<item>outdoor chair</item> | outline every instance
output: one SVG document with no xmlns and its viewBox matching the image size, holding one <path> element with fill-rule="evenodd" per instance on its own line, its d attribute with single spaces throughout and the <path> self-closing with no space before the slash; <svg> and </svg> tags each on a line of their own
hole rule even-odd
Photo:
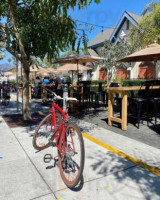
<svg viewBox="0 0 160 200">
<path fill-rule="evenodd" d="M 149 117 L 154 118 L 155 120 L 155 126 L 157 123 L 157 119 L 160 118 L 160 90 L 152 90 L 151 93 L 150 98 L 149 96 L 148 103 L 149 107 L 148 112 Z"/>
<path fill-rule="evenodd" d="M 95 100 L 94 105 L 95 103 L 94 107 L 105 106 L 106 108 L 108 100 L 108 95 L 107 91 L 104 91 L 102 85 L 102 83 L 99 83 L 98 87 L 98 91 L 92 91 L 92 95 L 93 95 Z M 93 97 L 91 98 L 93 99 Z M 91 101 L 93 102 L 93 100 Z"/>
<path fill-rule="evenodd" d="M 82 85 L 82 89 L 80 93 L 79 92 L 80 96 L 81 102 L 82 107 L 89 107 L 87 106 L 92 105 L 93 101 L 93 97 L 94 93 L 95 92 L 91 91 L 91 81 L 82 81 L 78 84 Z"/>
<path fill-rule="evenodd" d="M 137 96 L 132 96 L 129 98 L 128 111 L 128 119 L 132 118 L 138 123 L 137 127 L 139 130 L 140 125 L 140 121 L 147 120 L 147 125 L 149 122 L 149 114 L 148 116 L 149 110 L 149 99 L 151 94 L 151 90 L 149 90 L 150 86 L 152 86 L 152 83 L 148 82 L 146 82 L 142 84 L 141 87 L 145 86 L 146 87 L 145 90 L 140 89 L 138 92 Z"/>
<path fill-rule="evenodd" d="M 118 95 L 120 94 L 115 94 L 114 97 L 114 106 L 113 104 L 114 108 L 112 109 L 120 114 L 120 118 L 121 116 L 121 112 L 122 104 L 122 100 L 121 96 Z M 119 87 L 119 84 L 114 82 L 112 82 L 109 87 Z"/>
</svg>

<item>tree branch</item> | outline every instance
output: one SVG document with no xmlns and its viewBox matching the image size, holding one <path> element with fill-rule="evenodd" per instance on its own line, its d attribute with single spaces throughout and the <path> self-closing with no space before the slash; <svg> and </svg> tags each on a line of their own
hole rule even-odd
<svg viewBox="0 0 160 200">
<path fill-rule="evenodd" d="M 21 57 L 15 53 L 15 51 L 11 48 L 7 46 L 6 45 L 6 50 L 10 53 L 17 59 L 20 61 L 21 61 Z"/>
<path fill-rule="evenodd" d="M 28 71 L 29 69 L 28 70 L 29 66 L 28 62 L 27 57 L 24 46 L 19 33 L 18 30 L 15 17 L 14 14 L 15 9 L 14 11 L 15 8 L 16 10 L 16 6 L 14 0 L 9 0 L 8 6 L 9 12 L 10 21 L 11 21 L 13 28 L 15 36 L 18 42 L 19 47 L 21 56 L 20 59 L 21 57 L 21 62 L 24 62 L 27 64 L 25 66 L 24 63 L 23 64 L 24 68 L 26 68 L 26 66 Z"/>
<path fill-rule="evenodd" d="M 5 24 L 5 29 L 4 29 L 6 37 L 6 50 L 10 53 L 16 58 L 21 61 L 21 57 L 10 47 L 10 41 L 11 43 L 9 35 L 9 30 L 7 26 L 7 24 Z"/>
</svg>

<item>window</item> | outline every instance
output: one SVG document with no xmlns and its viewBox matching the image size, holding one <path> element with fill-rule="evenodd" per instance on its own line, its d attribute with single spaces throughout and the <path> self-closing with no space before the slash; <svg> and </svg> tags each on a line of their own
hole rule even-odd
<svg viewBox="0 0 160 200">
<path fill-rule="evenodd" d="M 129 30 L 129 24 L 130 26 L 129 21 L 127 18 L 127 20 L 126 24 L 127 22 L 126 26 L 126 30 Z"/>
</svg>

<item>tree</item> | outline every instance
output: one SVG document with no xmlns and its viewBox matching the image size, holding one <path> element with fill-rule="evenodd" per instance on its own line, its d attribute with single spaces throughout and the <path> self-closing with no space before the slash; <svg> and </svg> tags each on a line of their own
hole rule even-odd
<svg viewBox="0 0 160 200">
<path fill-rule="evenodd" d="M 159 3 L 160 4 L 159 2 L 152 2 L 150 3 L 146 6 L 145 7 L 143 10 L 142 15 L 144 15 L 148 13 L 153 11 L 156 7 Z"/>
<path fill-rule="evenodd" d="M 0 60 L 4 58 L 5 56 L 3 53 L 3 43 L 0 43 Z"/>
<path fill-rule="evenodd" d="M 29 68 L 31 61 L 31 56 L 39 57 L 43 60 L 44 57 L 46 57 L 50 60 L 54 58 L 62 51 L 67 47 L 75 45 L 77 39 L 76 24 L 71 18 L 68 13 L 69 8 L 74 9 L 77 5 L 81 9 L 91 4 L 92 0 L 72 0 L 68 1 L 60 0 L 8 0 L 0 0 L 0 15 L 1 23 L 0 28 L 5 43 L 6 49 L 9 52 L 17 59 L 22 63 L 24 72 L 24 77 L 23 94 L 24 98 L 23 105 L 23 116 L 24 120 L 31 119 L 29 108 Z M 100 0 L 93 0 L 98 4 Z"/>
<path fill-rule="evenodd" d="M 104 45 L 104 46 L 101 51 L 101 56 L 105 58 L 105 60 L 103 62 L 103 67 L 106 71 L 107 69 L 107 76 L 109 84 L 113 79 L 116 71 L 116 68 L 127 68 L 127 64 L 122 63 L 118 62 L 117 61 L 121 58 L 133 52 L 134 50 L 134 49 L 126 39 L 121 39 L 117 44 L 113 44 L 111 41 L 107 40 Z"/>
<path fill-rule="evenodd" d="M 158 41 L 160 37 L 160 4 L 157 4 L 153 11 L 148 15 L 143 17 L 141 21 L 140 21 L 138 25 L 132 28 L 129 34 L 130 36 L 131 44 L 136 47 L 137 50 L 141 48 L 145 48 L 148 45 L 155 42 L 155 40 Z"/>
</svg>

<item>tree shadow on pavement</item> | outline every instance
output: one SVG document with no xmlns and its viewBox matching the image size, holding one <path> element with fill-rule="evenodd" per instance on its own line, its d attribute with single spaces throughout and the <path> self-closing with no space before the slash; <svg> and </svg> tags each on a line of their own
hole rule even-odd
<svg viewBox="0 0 160 200">
<path fill-rule="evenodd" d="M 124 190 L 133 191 L 133 195 L 131 191 L 130 195 L 132 195 L 124 198 L 128 199 L 132 198 L 134 199 L 138 199 L 139 197 L 134 196 L 136 197 L 133 198 L 135 189 L 139 191 L 141 193 L 140 197 L 143 196 L 144 198 L 142 199 L 148 199 L 146 200 L 152 199 L 152 194 L 156 195 L 160 197 L 160 178 L 157 176 L 149 172 L 135 164 L 127 160 L 120 157 L 109 151 L 106 152 L 106 153 L 100 151 L 94 152 L 93 156 L 89 156 L 89 160 L 90 158 L 92 160 L 92 164 L 90 166 L 92 170 L 102 177 L 104 177 L 109 180 L 111 179 L 112 180 L 108 183 L 115 185 L 116 183 L 116 187 L 112 187 L 114 191 L 118 192 L 118 190 Z"/>
<path fill-rule="evenodd" d="M 149 126 L 149 128 L 160 136 L 160 124 L 156 124 L 158 125 L 153 125 Z"/>
</svg>

